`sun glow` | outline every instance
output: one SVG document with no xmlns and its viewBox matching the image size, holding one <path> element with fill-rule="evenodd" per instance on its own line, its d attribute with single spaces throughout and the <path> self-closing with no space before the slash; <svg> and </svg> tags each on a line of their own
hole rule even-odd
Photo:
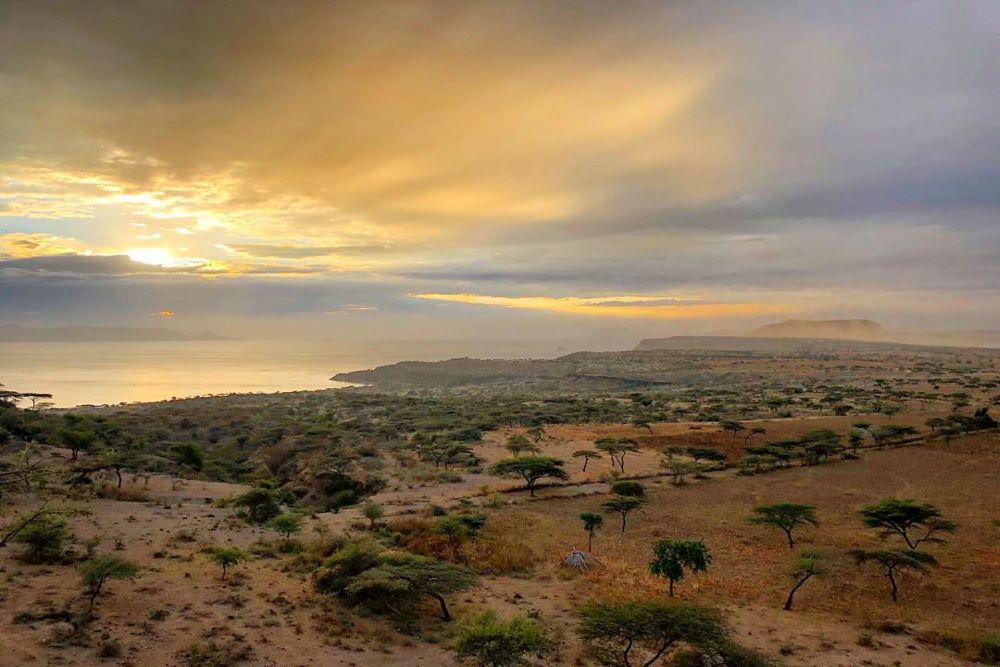
<svg viewBox="0 0 1000 667">
<path fill-rule="evenodd" d="M 172 254 L 169 250 L 162 248 L 137 248 L 128 250 L 126 253 L 129 258 L 136 262 L 158 266 L 168 266 L 172 264 L 174 258 Z"/>
</svg>

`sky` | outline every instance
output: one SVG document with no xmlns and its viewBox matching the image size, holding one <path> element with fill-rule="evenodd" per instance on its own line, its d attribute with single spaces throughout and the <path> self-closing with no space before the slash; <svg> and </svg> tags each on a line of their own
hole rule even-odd
<svg viewBox="0 0 1000 667">
<path fill-rule="evenodd" d="M 992 0 L 789 2 L 373 0 L 354 2 L 4 1 L 0 12 L 0 323 L 149 325 L 247 335 L 580 337 L 614 331 L 648 335 L 737 332 L 784 318 L 870 318 L 907 330 L 1000 329 L 1000 4 Z"/>
</svg>

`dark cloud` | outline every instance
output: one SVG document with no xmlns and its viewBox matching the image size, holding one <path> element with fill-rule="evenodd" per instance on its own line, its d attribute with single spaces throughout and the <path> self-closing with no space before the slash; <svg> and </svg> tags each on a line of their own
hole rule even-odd
<svg viewBox="0 0 1000 667">
<path fill-rule="evenodd" d="M 104 275 L 129 275 L 163 273 L 183 273 L 193 271 L 195 267 L 164 267 L 137 262 L 126 256 L 120 255 L 98 256 L 75 254 L 52 255 L 0 260 L 0 272 L 16 272 L 22 274 L 44 273 L 53 274 Z"/>
</svg>

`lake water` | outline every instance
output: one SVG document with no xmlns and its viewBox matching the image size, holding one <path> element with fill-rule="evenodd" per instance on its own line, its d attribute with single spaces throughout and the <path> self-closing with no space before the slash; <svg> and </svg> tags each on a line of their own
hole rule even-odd
<svg viewBox="0 0 1000 667">
<path fill-rule="evenodd" d="M 0 343 L 0 384 L 15 391 L 52 393 L 57 407 L 151 401 L 210 394 L 289 391 L 331 388 L 345 385 L 328 380 L 335 373 L 363 369 L 404 360 L 437 360 L 465 356 L 492 358 L 515 357 L 553 357 L 576 349 L 553 341 L 529 342 L 374 342 L 369 344 L 322 342 L 240 341 L 74 343 Z"/>
</svg>

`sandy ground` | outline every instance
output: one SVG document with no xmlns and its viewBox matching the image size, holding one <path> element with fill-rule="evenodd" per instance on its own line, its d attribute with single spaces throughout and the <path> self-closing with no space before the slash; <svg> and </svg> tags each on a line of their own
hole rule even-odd
<svg viewBox="0 0 1000 667">
<path fill-rule="evenodd" d="M 559 426 L 549 428 L 542 453 L 568 459 L 572 477 L 568 485 L 542 489 L 533 502 L 515 481 L 468 473 L 461 482 L 379 494 L 390 515 L 422 511 L 431 503 L 450 505 L 469 495 L 479 502 L 499 490 L 506 506 L 490 510 L 490 523 L 513 539 L 527 541 L 540 559 L 534 571 L 519 576 L 483 577 L 480 586 L 450 602 L 458 619 L 490 606 L 509 614 L 536 611 L 561 641 L 560 651 L 545 664 L 581 664 L 581 650 L 571 634 L 575 609 L 592 596 L 622 592 L 665 595 L 665 584 L 645 573 L 650 543 L 661 537 L 703 538 L 714 554 L 710 572 L 682 581 L 677 592 L 683 598 L 726 608 L 739 639 L 792 665 L 968 665 L 933 640 L 933 633 L 967 638 L 1000 625 L 997 527 L 991 522 L 1000 515 L 996 492 L 999 439 L 994 433 L 954 443 L 864 453 L 863 460 L 742 477 L 727 473 L 677 489 L 658 476 L 660 456 L 651 448 L 626 458 L 626 472 L 646 477 L 650 501 L 622 536 L 611 516 L 594 543 L 602 567 L 584 576 L 569 575 L 556 565 L 569 548 L 586 543 L 576 515 L 598 508 L 607 495 L 608 460 L 592 461 L 585 474 L 570 454 L 605 435 L 628 436 L 653 447 L 702 440 L 727 446 L 734 438 L 707 425 L 655 424 L 652 432 L 627 426 Z M 400 635 L 389 622 L 350 614 L 313 596 L 309 579 L 285 571 L 283 559 L 261 557 L 239 567 L 228 583 L 202 551 L 206 546 L 232 544 L 248 548 L 260 538 L 276 539 L 271 531 L 249 526 L 210 501 L 238 494 L 246 487 L 192 481 L 178 488 L 172 479 L 158 478 L 128 484 L 148 494 L 147 501 L 88 500 L 89 515 L 72 519 L 80 541 L 101 536 L 98 552 L 121 553 L 144 566 L 136 582 L 111 582 L 100 600 L 89 646 L 61 646 L 54 638 L 63 627 L 44 620 L 12 624 L 15 614 L 86 605 L 76 571 L 72 567 L 27 565 L 16 559 L 18 544 L 0 550 L 0 665 L 184 665 L 184 653 L 194 642 L 237 637 L 254 648 L 249 665 L 454 665 L 446 646 L 449 628 L 437 623 L 417 638 Z M 861 505 L 891 494 L 916 497 L 936 503 L 962 527 L 947 544 L 933 548 L 943 565 L 929 577 L 904 579 L 900 604 L 889 603 L 883 579 L 843 558 L 845 549 L 878 543 L 857 521 L 855 512 Z M 814 503 L 820 509 L 821 527 L 802 531 L 801 544 L 821 547 L 835 555 L 833 573 L 809 583 L 798 595 L 794 613 L 779 610 L 788 586 L 789 553 L 780 536 L 746 522 L 752 505 L 785 500 Z M 845 431 L 857 417 L 767 421 L 768 439 L 790 437 L 818 427 Z M 488 463 L 504 457 L 507 430 L 489 434 L 479 453 Z M 359 520 L 356 510 L 318 516 L 318 521 L 339 532 Z M 122 657 L 98 659 L 99 644 L 110 639 L 122 642 Z M 870 628 L 890 619 L 905 624 L 905 634 L 889 634 Z M 920 424 L 928 415 L 904 413 L 895 422 Z"/>
</svg>

